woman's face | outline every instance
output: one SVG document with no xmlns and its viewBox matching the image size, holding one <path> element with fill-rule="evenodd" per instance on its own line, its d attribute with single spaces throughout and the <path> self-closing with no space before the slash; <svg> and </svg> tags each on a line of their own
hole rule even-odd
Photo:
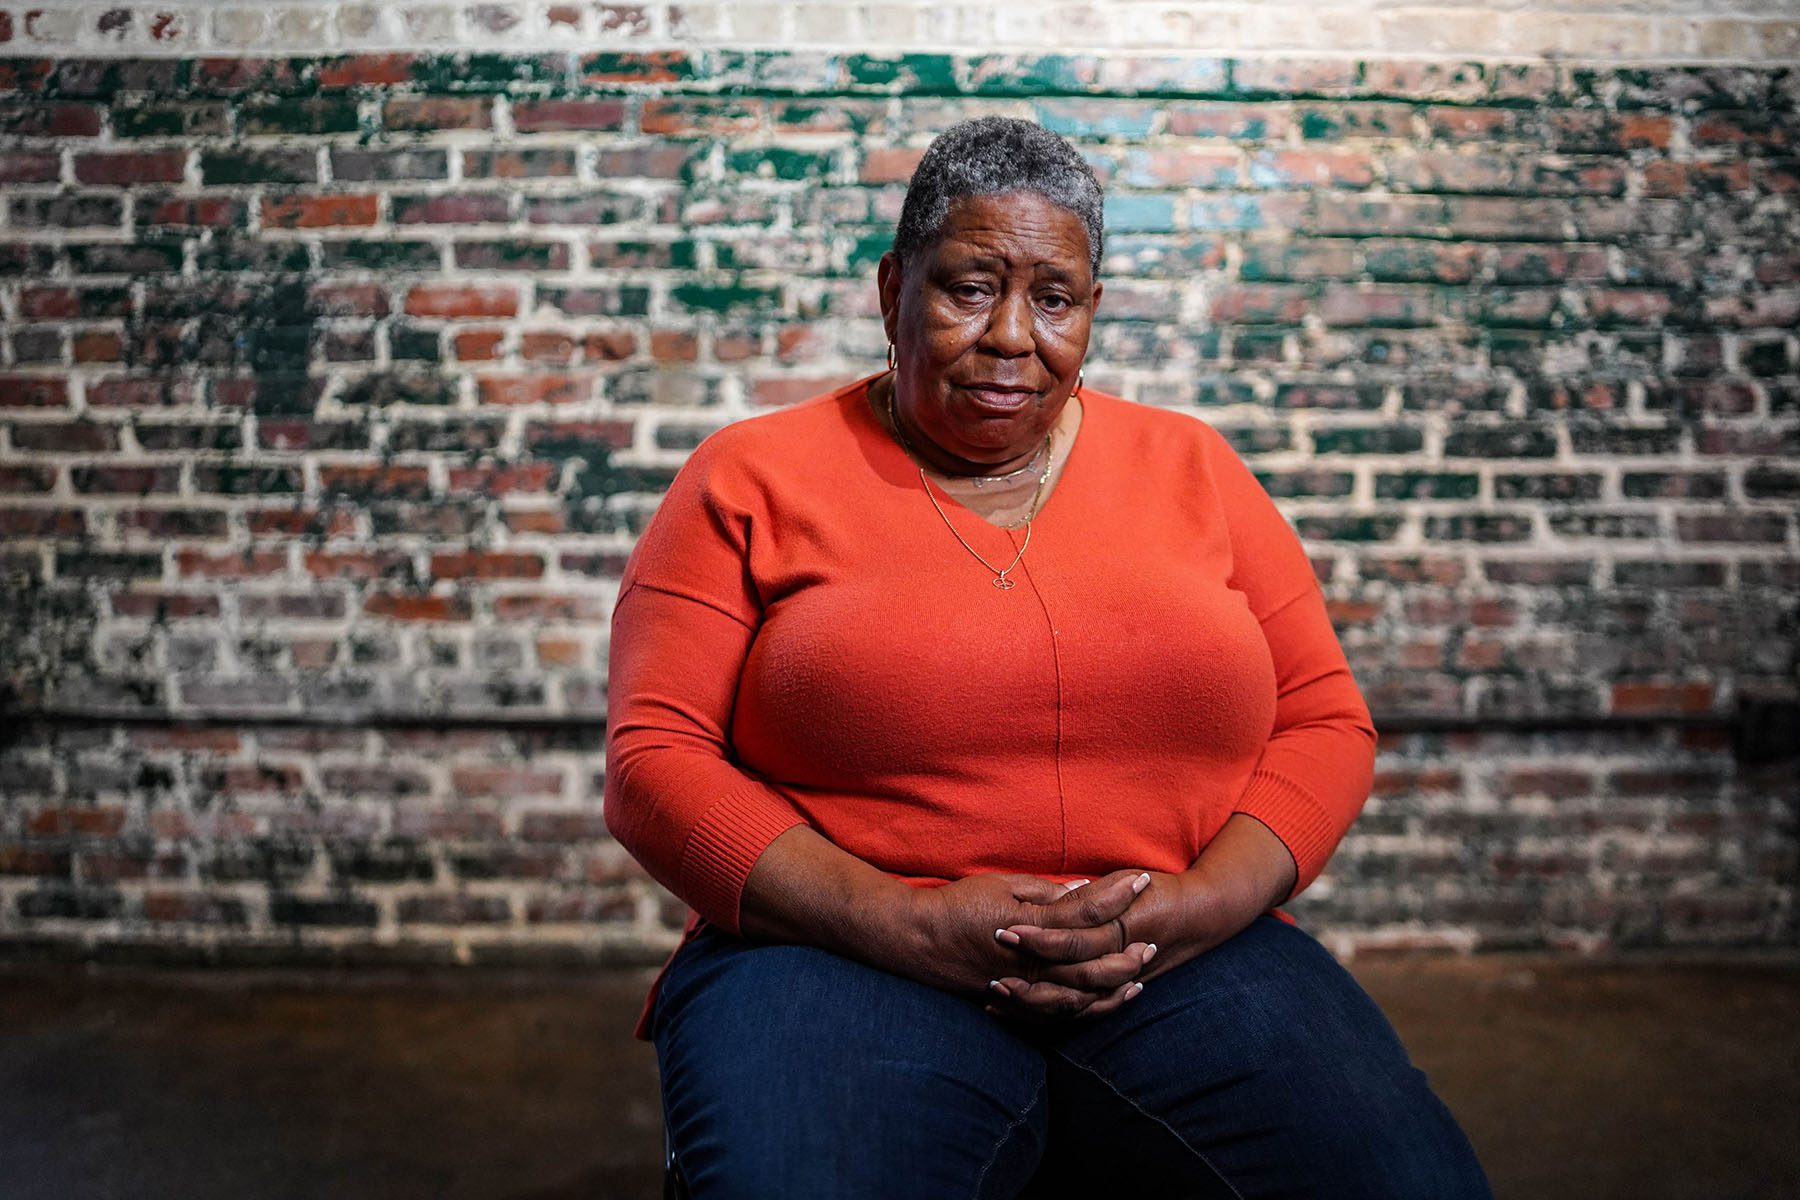
<svg viewBox="0 0 1800 1200">
<path fill-rule="evenodd" d="M 1092 274 L 1086 228 L 1076 215 L 1033 191 L 957 198 L 949 208 L 940 240 L 929 251 L 903 266 L 891 251 L 880 259 L 878 281 L 884 325 L 897 353 L 894 403 L 916 450 L 945 472 L 994 474 L 1033 455 L 1058 417 L 1078 379 L 1102 289 Z M 917 446 L 919 434 L 931 445 Z"/>
</svg>

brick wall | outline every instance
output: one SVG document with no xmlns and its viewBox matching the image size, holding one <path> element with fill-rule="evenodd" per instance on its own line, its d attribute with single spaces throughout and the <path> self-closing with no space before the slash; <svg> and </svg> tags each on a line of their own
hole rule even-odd
<svg viewBox="0 0 1800 1200">
<path fill-rule="evenodd" d="M 605 43 L 617 4 L 446 8 L 465 41 L 476 9 L 529 9 L 532 45 L 239 56 L 220 51 L 229 11 L 175 6 L 187 23 L 159 50 L 152 11 L 74 9 L 67 27 L 0 9 L 0 387 L 0 658 L 9 727 L 0 755 L 0 952 L 254 959 L 641 960 L 666 948 L 682 914 L 606 837 L 599 804 L 606 620 L 631 540 L 689 448 L 718 425 L 877 368 L 883 350 L 871 280 L 919 148 L 952 121 L 989 111 L 1036 117 L 1088 150 L 1109 187 L 1108 295 L 1087 378 L 1139 401 L 1199 412 L 1230 435 L 1306 539 L 1384 738 L 1374 798 L 1328 874 L 1296 910 L 1341 949 L 1384 944 L 1631 946 L 1792 943 L 1796 800 L 1792 735 L 1755 705 L 1794 698 L 1800 652 L 1800 252 L 1795 249 L 1799 83 L 1786 67 L 1068 53 L 991 49 L 903 54 L 685 44 L 654 5 L 640 47 L 556 48 L 554 12 L 572 10 L 584 40 Z M 353 4 L 234 9 L 264 38 L 313 36 L 282 22 L 312 13 L 320 46 L 340 44 Z"/>
</svg>

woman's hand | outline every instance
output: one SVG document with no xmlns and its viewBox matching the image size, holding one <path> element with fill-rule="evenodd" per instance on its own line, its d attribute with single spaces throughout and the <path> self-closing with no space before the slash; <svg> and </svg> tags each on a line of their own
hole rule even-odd
<svg viewBox="0 0 1800 1200">
<path fill-rule="evenodd" d="M 1127 870 L 1074 888 L 1032 875 L 990 873 L 971 876 L 937 887 L 916 889 L 901 917 L 887 968 L 945 990 L 985 996 L 993 1009 L 1014 1015 L 1062 1016 L 1109 1011 L 1136 994 L 1129 985 L 1147 962 L 1147 946 L 1126 937 L 1121 919 L 1148 885 L 1150 873 Z M 1024 950 L 1006 930 L 1015 926 L 1056 932 L 1070 948 L 1080 947 L 1083 958 L 1060 962 L 1066 982 L 1023 999 L 992 982 L 1007 977 L 1023 980 L 1034 978 L 1048 965 L 1040 956 Z"/>
<path fill-rule="evenodd" d="M 1148 947 L 1142 968 L 1124 990 L 1137 987 L 1223 943 L 1288 896 L 1294 885 L 1297 868 L 1284 843 L 1257 819 L 1241 813 L 1233 815 L 1188 871 L 1178 874 L 1150 873 L 1151 882 L 1118 919 L 1119 939 Z M 1091 978 L 1091 932 L 1036 924 L 1012 926 L 1002 932 L 1022 951 L 1045 965 L 1039 971 L 999 979 L 1009 998 L 1032 1011 L 1069 1007 L 1086 1015 L 1098 1015 L 1118 1005 L 1075 1007 Z"/>
</svg>

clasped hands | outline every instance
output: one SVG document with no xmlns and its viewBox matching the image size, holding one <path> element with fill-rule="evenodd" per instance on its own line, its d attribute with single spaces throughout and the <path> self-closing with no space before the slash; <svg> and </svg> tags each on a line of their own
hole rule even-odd
<svg viewBox="0 0 1800 1200">
<path fill-rule="evenodd" d="M 1179 875 L 1123 869 L 1091 881 L 1064 884 L 1028 874 L 990 873 L 969 876 L 942 886 L 915 890 L 912 926 L 924 936 L 909 973 L 946 990 L 984 994 L 988 1011 L 1000 1016 L 1028 1019 L 1094 1018 L 1117 1009 L 1140 993 L 1154 958 L 1164 970 L 1195 951 L 1161 944 L 1180 932 L 1184 882 Z"/>
</svg>

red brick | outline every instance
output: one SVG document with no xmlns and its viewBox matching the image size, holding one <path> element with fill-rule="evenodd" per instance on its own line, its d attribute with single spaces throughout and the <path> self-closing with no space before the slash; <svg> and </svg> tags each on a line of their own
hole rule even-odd
<svg viewBox="0 0 1800 1200">
<path fill-rule="evenodd" d="M 629 360 L 637 351 L 637 336 L 629 330 L 615 330 L 589 334 L 583 341 L 584 354 L 589 362 L 609 362 Z"/>
<path fill-rule="evenodd" d="M 1173 103 L 1164 107 L 1165 131 L 1173 136 L 1203 138 L 1227 138 L 1232 140 L 1282 142 L 1292 128 L 1292 117 L 1285 107 L 1267 104 Z"/>
<path fill-rule="evenodd" d="M 1712 710 L 1715 691 L 1710 683 L 1616 682 L 1611 689 L 1611 711 L 1619 715 L 1636 714 L 1651 714 L 1703 713 Z"/>
<path fill-rule="evenodd" d="M 376 593 L 365 597 L 362 609 L 365 615 L 405 621 L 445 621 L 468 622 L 472 616 L 467 597 Z"/>
<path fill-rule="evenodd" d="M 519 352 L 522 358 L 532 362 L 545 362 L 565 365 L 573 361 L 579 348 L 579 343 L 573 335 L 566 332 L 526 332 L 521 338 Z"/>
<path fill-rule="evenodd" d="M 0 107 L 0 131 L 14 136 L 43 137 L 96 137 L 101 129 L 101 111 L 90 105 L 39 101 L 21 105 Z"/>
<path fill-rule="evenodd" d="M 389 315 L 390 308 L 385 285 L 380 283 L 321 283 L 312 285 L 308 292 L 308 308 L 321 316 L 360 316 L 379 317 Z"/>
<path fill-rule="evenodd" d="M 1232 82 L 1235 90 L 1247 92 L 1306 93 L 1320 94 L 1343 93 L 1356 89 L 1359 85 L 1357 62 L 1351 59 L 1304 59 L 1283 56 L 1269 59 L 1241 59 L 1234 64 Z"/>
<path fill-rule="evenodd" d="M 348 550 L 344 551 L 313 551 L 303 555 L 303 569 L 309 577 L 321 580 L 338 580 L 342 579 L 375 580 L 386 578 L 407 578 L 412 568 L 412 556 L 403 553 Z"/>
<path fill-rule="evenodd" d="M 874 147 L 867 150 L 863 157 L 860 177 L 864 182 L 877 183 L 907 182 L 925 152 L 922 148 Z"/>
<path fill-rule="evenodd" d="M 537 421 L 526 426 L 526 449 L 532 450 L 541 443 L 569 443 L 576 441 L 610 447 L 614 450 L 626 450 L 632 443 L 635 422 L 627 419 L 614 419 L 614 421 Z"/>
<path fill-rule="evenodd" d="M 68 403 L 67 385 L 64 379 L 17 375 L 0 375 L 0 407 L 43 407 L 62 406 Z"/>
<path fill-rule="evenodd" d="M 184 578 L 260 578 L 283 575 L 287 569 L 287 554 L 279 549 L 218 552 L 194 550 L 179 550 L 176 555 L 178 574 Z"/>
<path fill-rule="evenodd" d="M 651 358 L 660 362 L 693 362 L 698 356 L 698 339 L 693 333 L 682 331 L 652 331 L 650 345 Z M 793 356 L 786 355 L 790 362 Z"/>
<path fill-rule="evenodd" d="M 458 330 L 452 341 L 453 352 L 458 361 L 488 361 L 501 357 L 505 333 L 500 330 Z"/>
<path fill-rule="evenodd" d="M 299 195 L 264 198 L 260 216 L 265 227 L 279 229 L 338 227 L 364 227 L 377 224 L 380 198 L 373 194 L 346 194 L 342 195 Z"/>
<path fill-rule="evenodd" d="M 518 494 L 529 495 L 548 495 L 560 472 L 560 464 L 549 462 L 533 462 L 507 465 L 492 464 L 474 467 L 452 467 L 448 474 L 448 491 L 455 495 L 477 494 L 490 495 Z"/>
<path fill-rule="evenodd" d="M 609 607 L 605 600 L 592 594 L 566 595 L 536 593 L 500 595 L 493 598 L 495 616 L 502 621 L 533 621 L 581 623 L 606 619 Z"/>
<path fill-rule="evenodd" d="M 1244 284 L 1219 290 L 1211 297 L 1210 314 L 1213 321 L 1222 324 L 1297 323 L 1304 318 L 1311 304 L 1311 294 L 1304 288 L 1275 285 Z"/>
<path fill-rule="evenodd" d="M 56 183 L 60 176 L 61 156 L 55 152 L 41 151 L 23 151 L 11 153 L 0 153 L 0 184 L 21 183 Z"/>
<path fill-rule="evenodd" d="M 626 107 L 623 101 L 607 100 L 522 100 L 513 103 L 513 125 L 519 133 L 557 131 L 617 131 L 624 128 Z"/>
<path fill-rule="evenodd" d="M 492 376 L 480 378 L 477 385 L 479 403 L 503 405 L 575 403 L 587 399 L 592 395 L 594 381 L 591 377 L 557 374 L 513 376 Z"/>
<path fill-rule="evenodd" d="M 65 807 L 44 809 L 31 813 L 26 822 L 27 832 L 37 835 L 52 836 L 117 836 L 124 828 L 126 817 L 124 809 L 111 806 L 97 807 Z"/>
<path fill-rule="evenodd" d="M 455 319 L 509 317 L 517 314 L 520 302 L 517 288 L 505 285 L 485 285 L 481 286 L 442 283 L 417 285 L 408 293 L 405 311 L 413 316 Z"/>
<path fill-rule="evenodd" d="M 18 302 L 18 315 L 25 320 L 55 320 L 80 317 L 80 302 L 78 293 L 73 288 L 61 287 L 25 287 L 20 290 Z"/>
<path fill-rule="evenodd" d="M 318 67 L 317 84 L 323 88 L 343 88 L 405 85 L 410 82 L 416 56 L 400 53 L 384 54 L 365 54 L 322 60 Z"/>
<path fill-rule="evenodd" d="M 235 198 L 219 197 L 171 197 L 139 206 L 140 217 L 148 224 L 213 228 L 230 228 L 241 223 L 245 210 L 243 202 Z"/>
<path fill-rule="evenodd" d="M 124 358 L 124 342 L 122 337 L 115 332 L 99 330 L 83 330 L 72 333 L 70 345 L 72 358 L 77 364 L 122 362 Z"/>
<path fill-rule="evenodd" d="M 144 183 L 178 183 L 183 181 L 188 154 L 186 150 L 97 153 L 78 154 L 75 158 L 75 176 L 82 183 L 100 185 L 128 185 Z"/>
<path fill-rule="evenodd" d="M 768 118 L 767 106 L 763 101 L 704 97 L 683 97 L 644 101 L 639 118 L 640 129 L 644 134 L 658 135 L 751 133 L 766 126 Z"/>
<path fill-rule="evenodd" d="M 438 194 L 422 196 L 398 196 L 391 199 L 393 219 L 396 224 L 453 224 L 506 223 L 510 218 L 507 196 L 498 193 L 470 194 Z"/>
<path fill-rule="evenodd" d="M 392 131 L 427 132 L 443 130 L 488 129 L 492 127 L 492 100 L 485 97 L 403 96 L 387 98 L 383 106 L 383 124 Z"/>
<path fill-rule="evenodd" d="M 542 578 L 544 571 L 544 561 L 540 554 L 517 552 L 472 552 L 432 554 L 430 561 L 430 574 L 435 579 L 529 579 Z"/>
<path fill-rule="evenodd" d="M 1252 156 L 1249 169 L 1252 183 L 1260 185 L 1339 186 L 1361 187 L 1374 180 L 1373 163 L 1367 154 L 1352 151 L 1307 149 L 1268 151 Z"/>
</svg>

